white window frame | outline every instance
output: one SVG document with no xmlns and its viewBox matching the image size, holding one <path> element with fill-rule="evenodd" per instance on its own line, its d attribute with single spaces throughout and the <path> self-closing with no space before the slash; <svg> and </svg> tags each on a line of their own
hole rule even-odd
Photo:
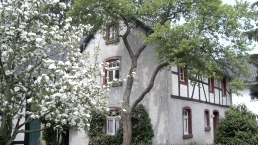
<svg viewBox="0 0 258 145">
<path fill-rule="evenodd" d="M 117 32 L 118 34 L 117 29 L 118 28 L 114 25 L 111 25 L 113 26 L 110 26 L 109 31 L 109 40 L 113 40 L 117 39 L 117 34 L 118 36 Z"/>
<path fill-rule="evenodd" d="M 120 78 L 120 61 L 118 59 L 114 60 L 108 61 L 107 74 L 107 82 L 111 82 L 115 80 L 115 79 L 119 80 Z M 112 70 L 112 80 L 110 80 L 109 75 Z M 114 65 L 115 66 L 110 66 L 110 65 Z M 115 77 L 118 76 L 118 78 Z M 118 70 L 118 75 L 117 73 Z"/>
<path fill-rule="evenodd" d="M 185 68 L 183 67 L 179 67 L 179 72 L 180 74 L 179 75 L 180 81 L 184 82 L 185 80 Z"/>
<path fill-rule="evenodd" d="M 106 133 L 109 135 L 115 135 L 120 126 L 120 117 L 118 116 L 107 116 L 106 121 L 107 121 L 106 125 L 107 123 L 106 128 Z M 112 127 L 110 130 L 109 126 L 110 127 L 109 121 L 112 121 Z"/>
<path fill-rule="evenodd" d="M 185 109 L 183 111 L 183 131 L 184 135 L 188 135 L 189 133 L 189 110 Z"/>
</svg>

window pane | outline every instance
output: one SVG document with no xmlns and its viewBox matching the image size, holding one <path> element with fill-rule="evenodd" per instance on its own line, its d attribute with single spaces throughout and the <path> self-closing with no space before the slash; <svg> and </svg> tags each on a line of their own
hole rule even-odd
<svg viewBox="0 0 258 145">
<path fill-rule="evenodd" d="M 112 62 L 109 62 L 109 68 L 112 67 Z"/>
<path fill-rule="evenodd" d="M 119 70 L 115 70 L 115 78 L 118 79 L 119 79 Z"/>
<path fill-rule="evenodd" d="M 205 127 L 208 127 L 209 126 L 208 121 L 209 123 L 209 114 L 206 110 L 205 112 Z"/>
<path fill-rule="evenodd" d="M 113 133 L 113 120 L 108 120 L 108 130 L 107 128 L 108 132 L 109 133 Z"/>
<path fill-rule="evenodd" d="M 184 134 L 188 134 L 188 119 L 186 117 L 184 120 Z"/>
<path fill-rule="evenodd" d="M 116 120 L 115 123 L 115 131 L 116 133 L 119 128 L 119 120 Z"/>
<path fill-rule="evenodd" d="M 115 39 L 116 38 L 116 34 L 117 32 L 115 26 L 111 26 L 113 27 L 110 27 L 110 39 Z"/>
<path fill-rule="evenodd" d="M 113 71 L 111 71 L 113 70 L 109 71 L 109 82 L 112 81 L 113 81 Z"/>
</svg>

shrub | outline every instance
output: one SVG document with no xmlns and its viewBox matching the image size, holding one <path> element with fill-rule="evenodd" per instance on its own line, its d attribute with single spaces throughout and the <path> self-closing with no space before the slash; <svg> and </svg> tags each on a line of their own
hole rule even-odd
<svg viewBox="0 0 258 145">
<path fill-rule="evenodd" d="M 219 126 L 215 136 L 215 143 L 224 144 L 258 144 L 258 125 L 255 119 L 255 115 L 247 109 L 245 105 L 241 105 L 237 106 L 232 106 L 229 110 L 225 118 L 222 118 L 219 122 Z"/>
<path fill-rule="evenodd" d="M 90 139 L 89 145 L 112 145 L 121 145 L 122 143 L 123 137 L 122 130 L 121 126 L 120 128 L 114 136 L 106 135 L 105 130 L 105 124 L 106 118 L 105 120 L 105 115 L 97 112 L 92 112 L 92 119 L 90 123 L 90 128 L 88 132 Z M 139 105 L 133 110 L 132 115 L 132 144 L 146 144 L 151 143 L 152 137 L 153 139 L 154 134 L 149 116 L 143 105 Z"/>
</svg>

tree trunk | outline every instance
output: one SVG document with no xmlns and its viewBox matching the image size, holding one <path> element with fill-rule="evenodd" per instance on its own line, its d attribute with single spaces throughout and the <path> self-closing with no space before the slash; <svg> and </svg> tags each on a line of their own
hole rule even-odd
<svg viewBox="0 0 258 145">
<path fill-rule="evenodd" d="M 1 139 L 0 144 L 2 145 L 8 145 L 12 143 L 13 142 L 10 142 L 12 130 L 12 120 L 10 116 L 3 114 L 2 116 L 1 129 L 0 133 L 2 141 Z"/>
<path fill-rule="evenodd" d="M 131 145 L 132 135 L 132 127 L 131 123 L 132 125 L 131 120 L 131 112 L 123 112 L 122 115 L 123 133 L 123 145 Z"/>
</svg>

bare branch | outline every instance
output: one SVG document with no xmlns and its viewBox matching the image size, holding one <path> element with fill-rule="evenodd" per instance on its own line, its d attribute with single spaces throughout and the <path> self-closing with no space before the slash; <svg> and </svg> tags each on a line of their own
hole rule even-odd
<svg viewBox="0 0 258 145">
<path fill-rule="evenodd" d="M 159 64 L 154 71 L 151 77 L 150 81 L 148 85 L 138 98 L 137 98 L 130 108 L 130 111 L 132 111 L 144 97 L 147 93 L 149 93 L 152 88 L 153 88 L 155 79 L 159 71 L 163 68 L 169 65 L 169 64 L 168 62 L 164 62 L 160 64 Z"/>
<path fill-rule="evenodd" d="M 43 128 L 32 130 L 25 130 L 23 129 L 16 132 L 18 133 L 26 133 L 37 132 L 45 130 L 51 127 L 43 127 Z"/>
</svg>

